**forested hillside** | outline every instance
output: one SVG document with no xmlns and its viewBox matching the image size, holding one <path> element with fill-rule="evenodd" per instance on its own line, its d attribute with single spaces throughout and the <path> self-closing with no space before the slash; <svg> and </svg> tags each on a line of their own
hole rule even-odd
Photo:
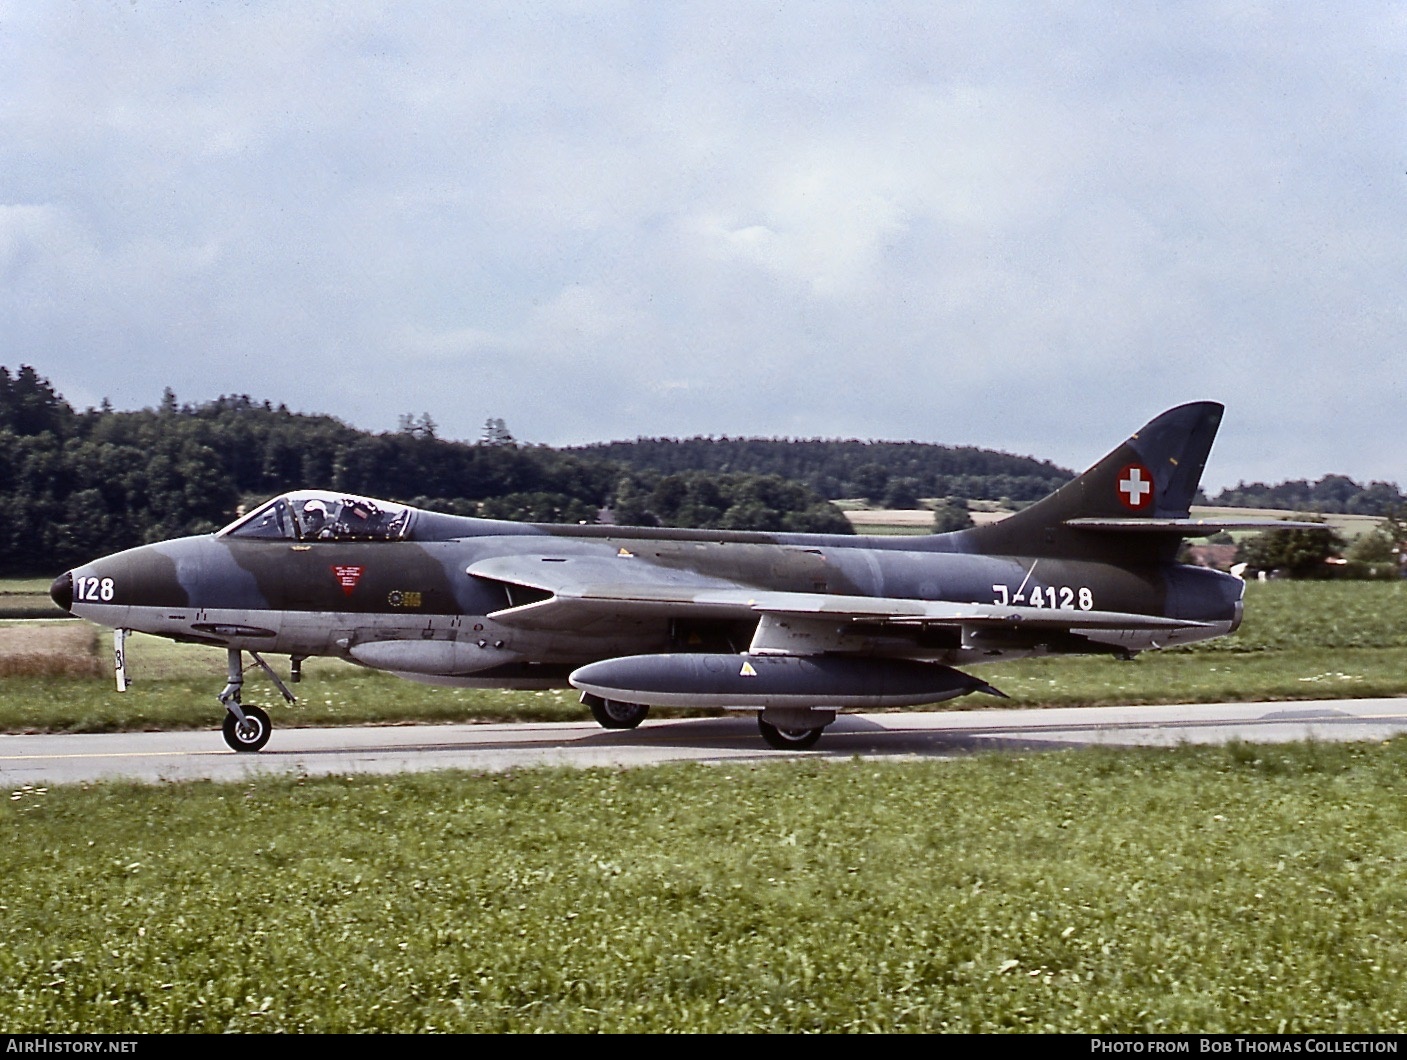
<svg viewBox="0 0 1407 1060">
<path fill-rule="evenodd" d="M 247 396 L 226 396 L 200 405 L 180 404 L 168 389 L 159 408 L 124 413 L 106 407 L 77 412 L 32 367 L 0 368 L 0 574 L 51 574 L 98 555 L 177 535 L 212 531 L 233 519 L 239 508 L 292 488 L 333 488 L 456 513 L 546 522 L 595 521 L 602 507 L 617 506 L 634 521 L 663 525 L 851 532 L 840 511 L 804 486 L 761 475 L 722 475 L 704 488 L 685 477 L 632 471 L 602 458 L 572 455 L 541 446 L 455 443 L 436 437 L 432 424 L 408 418 L 399 432 L 371 434 L 330 417 L 300 414 Z"/>
<path fill-rule="evenodd" d="M 604 455 L 631 468 L 671 473 L 685 470 L 775 474 L 806 485 L 828 498 L 865 498 L 882 507 L 913 507 L 909 499 L 944 497 L 978 500 L 1036 501 L 1073 478 L 1073 473 L 1045 461 L 968 447 L 949 447 L 923 443 L 809 439 L 697 438 L 682 439 L 639 439 L 572 448 L 566 452 Z M 1374 481 L 1364 485 L 1342 475 L 1328 475 L 1315 482 L 1293 480 L 1275 485 L 1242 483 L 1215 496 L 1198 500 L 1213 505 L 1382 516 L 1407 509 L 1407 496 L 1393 483 Z"/>
<path fill-rule="evenodd" d="M 695 471 L 773 474 L 805 485 L 828 498 L 865 498 L 887 507 L 910 507 L 890 502 L 896 497 L 949 497 L 1027 502 L 1039 499 L 1070 480 L 1074 473 L 1045 461 L 970 447 L 952 447 L 913 442 L 808 439 L 720 438 L 697 437 L 684 439 L 653 438 L 590 445 L 566 450 L 584 456 L 602 456 L 635 469 L 668 473 Z"/>
</svg>

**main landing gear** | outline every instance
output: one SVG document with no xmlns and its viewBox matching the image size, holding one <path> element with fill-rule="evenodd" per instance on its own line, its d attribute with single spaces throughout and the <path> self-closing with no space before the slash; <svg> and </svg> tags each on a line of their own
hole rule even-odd
<svg viewBox="0 0 1407 1060">
<path fill-rule="evenodd" d="M 595 721 L 603 727 L 609 729 L 634 729 L 644 721 L 650 711 L 648 706 L 607 699 L 592 693 L 582 693 L 581 702 L 588 706 Z"/>
<path fill-rule="evenodd" d="M 786 751 L 797 751 L 810 749 L 816 744 L 825 728 L 835 721 L 836 710 L 823 708 L 782 708 L 774 707 L 758 712 L 759 733 L 770 748 Z"/>
<path fill-rule="evenodd" d="M 801 728 L 780 727 L 763 720 L 760 713 L 758 719 L 759 730 L 764 741 L 771 747 L 778 750 L 805 750 L 815 746 L 823 731 L 823 727 Z"/>
<path fill-rule="evenodd" d="M 762 738 L 771 748 L 783 751 L 800 751 L 809 749 L 817 743 L 826 727 L 835 720 L 836 712 L 830 709 L 790 708 L 770 708 L 758 712 L 758 726 Z M 645 720 L 649 712 L 649 706 L 608 699 L 594 693 L 583 692 L 580 701 L 588 707 L 595 721 L 604 728 L 618 730 L 635 729 Z"/>
<path fill-rule="evenodd" d="M 227 649 L 227 684 L 217 698 L 227 711 L 222 727 L 223 736 L 228 746 L 237 752 L 257 752 L 263 748 L 271 735 L 272 725 L 268 714 L 260 707 L 240 703 L 244 671 L 241 649 Z M 251 657 L 268 675 L 288 703 L 295 703 L 296 699 L 272 669 L 256 652 L 250 651 Z M 297 663 L 302 660 L 294 660 L 294 680 L 298 675 Z"/>
</svg>

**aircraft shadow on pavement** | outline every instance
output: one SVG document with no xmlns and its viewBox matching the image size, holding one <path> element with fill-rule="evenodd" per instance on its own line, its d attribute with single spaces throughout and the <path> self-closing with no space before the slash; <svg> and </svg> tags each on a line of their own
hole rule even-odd
<svg viewBox="0 0 1407 1060">
<path fill-rule="evenodd" d="M 982 752 L 1046 751 L 1084 746 L 1094 741 L 1061 737 L 1022 738 L 1019 734 L 952 729 L 887 727 L 856 715 L 841 715 L 813 749 L 790 752 L 767 749 L 750 714 L 745 716 L 655 720 L 632 730 L 583 730 L 578 726 L 562 726 L 561 735 L 544 738 L 541 726 L 535 726 L 532 735 L 515 733 L 515 727 L 502 727 L 492 737 L 481 731 L 471 738 L 444 738 L 427 729 L 424 740 L 316 747 L 268 746 L 260 757 L 271 759 L 293 757 L 314 759 L 343 754 L 377 754 L 492 753 L 510 751 L 563 752 L 575 748 L 597 750 L 606 748 L 699 751 L 755 752 L 757 759 L 806 757 L 907 756 L 943 757 Z"/>
<path fill-rule="evenodd" d="M 861 716 L 841 715 L 826 731 L 814 749 L 785 753 L 763 747 L 756 723 L 751 717 L 690 719 L 650 724 L 629 732 L 601 732 L 573 742 L 610 745 L 646 744 L 652 746 L 728 749 L 754 745 L 761 757 L 831 757 L 909 755 L 941 757 L 980 752 L 1003 751 L 1047 751 L 1088 745 L 1090 741 L 1048 737 L 1035 739 L 963 729 L 905 728 L 883 726 Z"/>
</svg>

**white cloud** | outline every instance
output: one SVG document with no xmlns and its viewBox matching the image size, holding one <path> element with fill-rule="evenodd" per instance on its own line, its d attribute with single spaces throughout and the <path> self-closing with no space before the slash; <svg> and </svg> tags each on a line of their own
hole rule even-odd
<svg viewBox="0 0 1407 1060">
<path fill-rule="evenodd" d="M 239 390 L 388 430 L 406 410 L 429 411 L 446 434 L 473 438 L 486 415 L 501 416 L 529 440 L 562 441 L 652 433 L 852 434 L 988 444 L 1080 464 L 1169 403 L 1210 396 L 1231 406 L 1212 473 L 1294 476 L 1334 470 L 1407 482 L 1403 457 L 1381 443 L 1406 412 L 1399 365 L 1407 270 L 1399 126 L 1407 71 L 1403 18 L 1390 4 L 1334 9 L 1208 2 L 1139 10 L 1102 5 L 622 3 L 6 6 L 1 21 L 13 60 L 0 74 L 0 310 L 12 362 L 31 361 L 73 399 L 150 405 L 169 384 L 187 401 Z"/>
</svg>

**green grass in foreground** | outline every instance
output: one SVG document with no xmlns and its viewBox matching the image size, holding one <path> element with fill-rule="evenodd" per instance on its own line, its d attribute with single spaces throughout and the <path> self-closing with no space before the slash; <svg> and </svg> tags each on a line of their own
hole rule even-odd
<svg viewBox="0 0 1407 1060">
<path fill-rule="evenodd" d="M 0 901 L 0 987 L 7 1031 L 777 1031 L 1362 1032 L 1407 1030 L 1407 739 L 1387 744 L 1084 751 L 938 762 L 784 761 L 764 765 L 307 779 L 15 791 L 0 812 L 8 885 Z"/>
</svg>

